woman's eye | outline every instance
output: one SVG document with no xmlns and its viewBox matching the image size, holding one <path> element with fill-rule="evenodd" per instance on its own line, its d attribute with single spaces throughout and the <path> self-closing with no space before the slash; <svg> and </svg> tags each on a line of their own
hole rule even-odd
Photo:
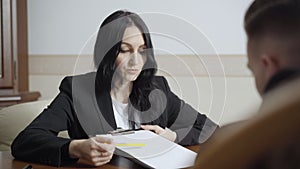
<svg viewBox="0 0 300 169">
<path fill-rule="evenodd" d="M 126 53 L 131 51 L 128 49 L 120 49 L 121 54 L 122 53 Z"/>
<path fill-rule="evenodd" d="M 145 51 L 140 51 L 139 53 L 143 55 L 145 54 Z"/>
<path fill-rule="evenodd" d="M 140 50 L 139 51 L 140 54 L 145 54 L 146 52 L 146 50 L 144 49 L 142 49 Z"/>
</svg>

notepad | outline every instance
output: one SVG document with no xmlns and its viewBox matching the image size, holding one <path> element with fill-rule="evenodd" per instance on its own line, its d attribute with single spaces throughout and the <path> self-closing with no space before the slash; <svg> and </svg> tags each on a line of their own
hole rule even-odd
<svg viewBox="0 0 300 169">
<path fill-rule="evenodd" d="M 116 152 L 118 155 L 124 156 L 128 158 L 132 158 L 136 161 L 143 164 L 148 167 L 157 168 L 184 168 L 189 167 L 193 165 L 197 154 L 194 152 L 188 149 L 168 140 L 150 131 L 144 130 L 140 130 L 133 133 L 134 134 L 120 135 L 111 136 L 113 135 L 104 135 L 112 138 L 116 144 L 117 151 Z M 118 152 L 123 152 L 119 154 Z"/>
</svg>

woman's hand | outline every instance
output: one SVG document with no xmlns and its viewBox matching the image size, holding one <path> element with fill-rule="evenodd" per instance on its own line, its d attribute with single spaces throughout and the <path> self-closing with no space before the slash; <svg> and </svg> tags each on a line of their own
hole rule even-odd
<svg viewBox="0 0 300 169">
<path fill-rule="evenodd" d="M 141 129 L 142 128 L 145 130 L 149 130 L 153 131 L 157 134 L 173 142 L 175 141 L 177 136 L 175 132 L 167 128 L 164 129 L 157 125 L 141 125 Z"/>
<path fill-rule="evenodd" d="M 69 146 L 69 154 L 71 158 L 77 158 L 82 159 L 86 161 L 90 164 L 94 166 L 100 166 L 105 164 L 109 162 L 112 158 L 115 148 L 115 144 L 114 144 L 112 139 L 104 137 L 98 136 L 87 139 L 77 140 L 72 140 Z"/>
</svg>

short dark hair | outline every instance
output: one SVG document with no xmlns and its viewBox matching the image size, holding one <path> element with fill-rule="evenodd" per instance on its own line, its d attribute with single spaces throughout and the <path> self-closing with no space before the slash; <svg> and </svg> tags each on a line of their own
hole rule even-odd
<svg viewBox="0 0 300 169">
<path fill-rule="evenodd" d="M 255 0 L 250 6 L 245 14 L 244 23 L 245 30 L 249 39 L 260 37 L 268 33 L 274 35 L 279 36 L 283 35 L 284 36 L 299 36 L 300 32 L 300 0 Z"/>
</svg>

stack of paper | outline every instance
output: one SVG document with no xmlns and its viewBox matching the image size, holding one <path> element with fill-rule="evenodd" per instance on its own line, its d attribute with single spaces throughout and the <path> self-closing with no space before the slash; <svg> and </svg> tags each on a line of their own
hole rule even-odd
<svg viewBox="0 0 300 169">
<path fill-rule="evenodd" d="M 155 168 L 162 168 L 166 169 L 173 168 L 182 168 L 189 167 L 193 165 L 197 154 L 194 152 L 177 144 L 166 139 L 150 131 L 144 130 L 140 130 L 133 133 L 134 134 L 118 135 L 104 135 L 112 138 L 116 144 L 117 149 L 121 151 L 116 151 L 117 154 L 129 158 L 133 158 L 133 160 L 143 164 L 145 166 Z"/>
</svg>

